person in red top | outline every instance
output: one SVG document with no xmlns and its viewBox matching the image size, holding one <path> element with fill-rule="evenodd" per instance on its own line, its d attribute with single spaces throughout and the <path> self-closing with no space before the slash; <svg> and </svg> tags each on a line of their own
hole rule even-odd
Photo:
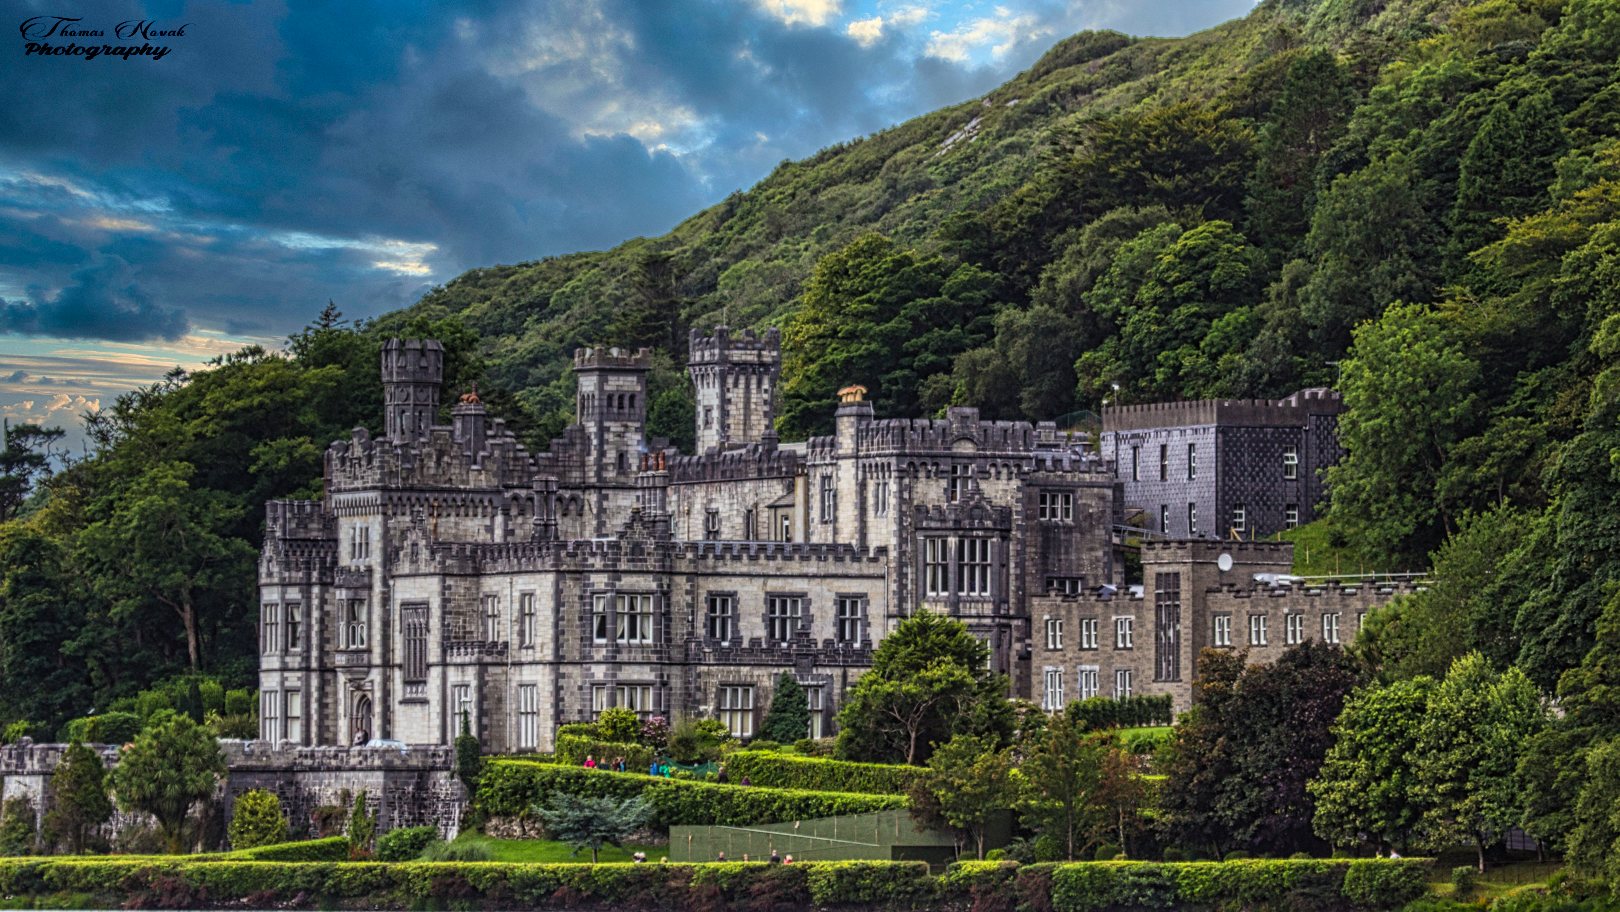
<svg viewBox="0 0 1620 912">
<path fill-rule="evenodd" d="M 592 755 L 588 755 L 584 763 L 584 767 L 590 769 L 596 768 L 596 763 Z"/>
</svg>

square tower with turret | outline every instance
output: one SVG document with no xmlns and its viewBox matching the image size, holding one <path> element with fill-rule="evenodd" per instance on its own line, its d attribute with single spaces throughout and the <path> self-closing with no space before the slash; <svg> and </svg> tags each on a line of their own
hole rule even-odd
<svg viewBox="0 0 1620 912">
<path fill-rule="evenodd" d="M 712 336 L 703 336 L 695 329 L 691 332 L 688 370 L 694 385 L 696 408 L 695 412 L 696 450 L 701 453 L 737 448 L 760 442 L 773 425 L 775 391 L 781 368 L 780 334 L 776 328 L 768 329 L 761 338 L 750 329 L 733 338 L 727 326 L 716 326 Z"/>
<path fill-rule="evenodd" d="M 396 339 L 384 343 L 381 356 L 381 369 L 385 403 L 385 432 L 388 439 L 395 442 L 407 442 L 425 437 L 437 418 L 443 372 L 444 354 L 442 344 L 436 340 Z"/>
<path fill-rule="evenodd" d="M 652 365 L 652 353 L 647 347 L 632 351 L 615 347 L 597 347 L 577 349 L 574 358 L 574 370 L 577 378 L 576 413 L 587 438 L 586 479 L 593 484 L 632 484 L 642 455 L 645 451 L 645 427 L 647 404 L 647 374 Z"/>
</svg>

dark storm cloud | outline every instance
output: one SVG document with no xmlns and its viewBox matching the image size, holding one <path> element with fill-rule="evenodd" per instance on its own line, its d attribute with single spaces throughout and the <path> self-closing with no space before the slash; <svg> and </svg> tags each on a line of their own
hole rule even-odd
<svg viewBox="0 0 1620 912">
<path fill-rule="evenodd" d="M 1102 15 L 1124 26 L 1148 4 L 1022 3 L 1033 38 L 987 65 L 925 56 L 923 31 L 859 44 L 836 19 L 823 28 L 784 24 L 749 0 L 575 0 L 346 5 L 109 0 L 84 16 L 110 22 L 139 17 L 192 26 L 163 61 L 12 59 L 0 72 L 0 275 L 0 332 L 125 340 L 172 338 L 197 325 L 240 334 L 281 335 L 307 322 L 330 297 L 352 317 L 406 306 L 426 289 L 469 267 L 611 245 L 633 235 L 658 233 L 791 158 L 990 89 L 1056 39 Z M 1246 10 L 1247 0 L 1163 0 L 1142 28 L 1162 31 L 1164 5 L 1207 23 Z M 55 13 L 55 6 L 27 1 L 12 16 Z"/>
<path fill-rule="evenodd" d="M 62 338 L 137 341 L 152 339 L 177 339 L 188 330 L 188 322 L 180 310 L 157 303 L 132 280 L 128 263 L 109 257 L 102 263 L 74 272 L 69 285 L 47 298 L 42 295 L 28 301 L 8 301 L 0 298 L 0 331 L 29 335 L 48 335 Z"/>
</svg>

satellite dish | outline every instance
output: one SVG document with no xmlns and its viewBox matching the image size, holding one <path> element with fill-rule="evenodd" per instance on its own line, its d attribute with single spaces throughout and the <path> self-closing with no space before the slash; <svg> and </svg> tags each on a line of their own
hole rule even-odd
<svg viewBox="0 0 1620 912">
<path fill-rule="evenodd" d="M 1234 564 L 1233 557 L 1228 553 L 1222 552 L 1217 559 L 1217 566 L 1220 572 L 1224 573 L 1230 571 Z"/>
</svg>

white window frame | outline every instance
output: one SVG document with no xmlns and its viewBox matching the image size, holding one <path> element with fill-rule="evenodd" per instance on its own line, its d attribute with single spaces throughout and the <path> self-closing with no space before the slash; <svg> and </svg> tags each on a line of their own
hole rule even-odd
<svg viewBox="0 0 1620 912">
<path fill-rule="evenodd" d="M 537 594 L 531 591 L 519 593 L 519 645 L 523 648 L 531 648 L 535 645 L 536 629 Z"/>
<path fill-rule="evenodd" d="M 791 641 L 803 623 L 805 598 L 798 596 L 772 595 L 766 596 L 766 625 L 767 643 L 785 643 Z"/>
<path fill-rule="evenodd" d="M 1042 708 L 1049 712 L 1061 710 L 1065 707 L 1063 688 L 1063 672 L 1062 668 L 1048 667 L 1044 669 L 1044 684 Z"/>
<path fill-rule="evenodd" d="M 264 739 L 273 743 L 281 740 L 281 733 L 279 712 L 280 698 L 280 692 L 272 690 L 266 690 L 261 693 L 261 732 Z"/>
<path fill-rule="evenodd" d="M 993 560 L 992 539 L 973 536 L 965 536 L 957 540 L 958 582 L 957 595 L 968 597 L 988 597 L 992 594 Z"/>
<path fill-rule="evenodd" d="M 655 642 L 655 631 L 656 621 L 653 604 L 653 595 L 646 593 L 617 593 L 615 631 L 615 642 L 629 645 L 649 645 Z"/>
<path fill-rule="evenodd" d="M 262 622 L 262 652 L 267 655 L 277 653 L 279 649 L 280 605 L 276 603 L 267 603 L 261 608 Z"/>
<path fill-rule="evenodd" d="M 706 508 L 704 519 L 704 540 L 719 540 L 721 536 L 721 524 L 719 508 Z"/>
<path fill-rule="evenodd" d="M 1297 447 L 1291 446 L 1284 449 L 1282 458 L 1283 464 L 1283 479 L 1288 480 L 1294 480 L 1298 478 L 1299 456 Z"/>
<path fill-rule="evenodd" d="M 844 644 L 857 644 L 861 641 L 865 613 L 864 598 L 855 596 L 838 596 L 835 600 L 835 641 Z"/>
<path fill-rule="evenodd" d="M 531 750 L 537 748 L 539 743 L 538 730 L 538 686 L 534 684 L 519 684 L 517 688 L 517 748 Z"/>
<path fill-rule="evenodd" d="M 1267 616 L 1264 614 L 1249 614 L 1249 638 L 1248 642 L 1250 646 L 1268 646 Z"/>
<path fill-rule="evenodd" d="M 1132 695 L 1133 689 L 1133 674 L 1132 669 L 1123 668 L 1115 670 L 1114 697 L 1119 700 L 1129 699 Z"/>
<path fill-rule="evenodd" d="M 1100 623 L 1100 619 L 1095 617 L 1080 618 L 1081 638 L 1080 648 L 1086 650 L 1093 650 L 1098 649 Z"/>
<path fill-rule="evenodd" d="M 1115 650 L 1133 650 L 1134 616 L 1116 616 L 1114 620 L 1115 626 Z"/>
<path fill-rule="evenodd" d="M 1247 532 L 1247 520 L 1246 505 L 1240 504 L 1233 507 L 1232 520 L 1232 530 L 1240 534 Z"/>
<path fill-rule="evenodd" d="M 1299 509 L 1297 504 L 1290 503 L 1285 506 L 1284 526 L 1288 529 L 1293 529 L 1299 527 Z"/>
<path fill-rule="evenodd" d="M 1045 621 L 1046 645 L 1047 650 L 1061 650 L 1063 646 L 1064 620 L 1060 618 L 1048 617 Z"/>
<path fill-rule="evenodd" d="M 481 600 L 481 638 L 486 642 L 495 642 L 499 640 L 499 596 L 492 594 L 484 594 Z"/>
<path fill-rule="evenodd" d="M 1170 512 L 1167 504 L 1161 504 L 1159 513 L 1160 525 L 1159 531 L 1163 534 L 1169 535 L 1169 524 Z"/>
<path fill-rule="evenodd" d="M 1047 522 L 1072 522 L 1074 507 L 1074 493 L 1067 491 L 1040 491 L 1038 505 L 1038 516 L 1040 521 Z"/>
<path fill-rule="evenodd" d="M 354 650 L 367 648 L 368 617 L 367 602 L 363 599 L 347 599 L 342 602 L 344 616 L 345 648 Z"/>
<path fill-rule="evenodd" d="M 1213 629 L 1212 642 L 1215 647 L 1230 647 L 1232 643 L 1231 635 L 1232 619 L 1231 614 L 1218 614 L 1213 617 Z"/>
<path fill-rule="evenodd" d="M 1189 502 L 1187 508 L 1187 515 L 1188 533 L 1189 537 L 1197 536 L 1197 506 L 1196 502 Z"/>
<path fill-rule="evenodd" d="M 604 592 L 592 593 L 588 622 L 590 629 L 591 641 L 596 644 L 605 644 L 609 642 L 609 595 Z"/>
<path fill-rule="evenodd" d="M 1163 482 L 1168 481 L 1169 473 L 1169 465 L 1168 444 L 1160 444 L 1159 459 L 1159 481 Z"/>
<path fill-rule="evenodd" d="M 462 683 L 452 685 L 452 696 L 451 703 L 452 713 L 451 724 L 452 738 L 460 734 L 462 718 L 466 716 L 471 732 L 478 732 L 478 718 L 470 684 Z"/>
<path fill-rule="evenodd" d="M 950 586 L 949 540 L 942 537 L 929 537 L 924 539 L 924 594 L 929 597 L 943 597 L 948 595 Z"/>
<path fill-rule="evenodd" d="M 1290 612 L 1285 615 L 1285 645 L 1298 645 L 1304 641 L 1304 626 L 1305 614 L 1298 612 Z"/>
<path fill-rule="evenodd" d="M 826 706 L 826 695 L 827 685 L 818 683 L 803 684 L 809 711 L 809 723 L 807 727 L 807 738 L 818 739 L 825 735 Z"/>
<path fill-rule="evenodd" d="M 283 721 L 285 736 L 285 740 L 295 743 L 302 743 L 302 692 L 298 690 L 288 690 L 283 692 L 283 704 L 284 708 Z"/>
<path fill-rule="evenodd" d="M 1339 632 L 1340 612 L 1327 612 L 1322 615 L 1322 634 L 1323 642 L 1329 644 L 1336 644 L 1340 642 Z"/>
<path fill-rule="evenodd" d="M 705 635 L 722 643 L 739 638 L 737 619 L 737 601 L 734 595 L 713 594 L 706 597 Z"/>
<path fill-rule="evenodd" d="M 826 523 L 833 522 L 836 506 L 836 493 L 835 480 L 832 473 L 827 472 L 820 475 L 820 494 L 821 522 Z"/>
<path fill-rule="evenodd" d="M 303 651 L 303 629 L 301 603 L 297 602 L 289 602 L 283 604 L 283 617 L 284 633 L 283 650 L 288 653 L 294 653 Z"/>
<path fill-rule="evenodd" d="M 1197 443 L 1187 443 L 1187 480 L 1192 481 L 1197 479 Z"/>
<path fill-rule="evenodd" d="M 745 739 L 753 737 L 755 719 L 754 686 L 741 684 L 724 684 L 719 687 L 719 695 L 717 701 L 718 717 L 734 738 Z"/>
<path fill-rule="evenodd" d="M 1100 670 L 1098 666 L 1092 665 L 1082 665 L 1077 668 L 1077 698 L 1083 700 L 1100 696 Z"/>
</svg>

